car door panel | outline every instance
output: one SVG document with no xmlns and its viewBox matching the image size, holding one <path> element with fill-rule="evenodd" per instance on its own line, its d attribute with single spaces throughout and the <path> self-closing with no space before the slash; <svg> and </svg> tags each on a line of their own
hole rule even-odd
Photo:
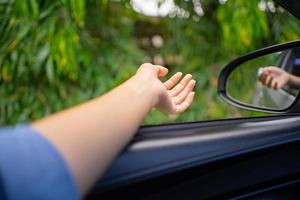
<svg viewBox="0 0 300 200">
<path fill-rule="evenodd" d="M 170 197 L 179 199 L 183 198 L 180 194 L 191 198 L 197 196 L 205 199 L 236 192 L 257 185 L 284 178 L 300 172 L 300 164 L 296 162 L 293 168 L 286 170 L 280 167 L 273 168 L 268 165 L 275 162 L 277 157 L 281 163 L 295 162 L 295 153 L 288 156 L 286 151 L 272 149 L 288 145 L 292 148 L 290 144 L 300 142 L 300 115 L 282 115 L 280 116 L 225 120 L 216 121 L 144 127 L 139 130 L 135 138 L 114 162 L 102 180 L 98 182 L 88 197 L 90 199 L 101 197 L 109 197 L 117 195 L 126 196 L 132 198 L 165 198 Z M 273 172 L 253 176 L 245 175 L 251 171 L 249 167 L 260 169 L 262 174 L 269 167 Z M 140 188 L 135 195 L 131 191 L 135 188 Z M 241 176 L 236 176 L 233 172 L 239 172 Z M 296 145 L 294 151 L 300 153 Z M 213 192 L 210 188 L 219 188 Z M 242 181 L 244 176 L 248 181 Z"/>
</svg>

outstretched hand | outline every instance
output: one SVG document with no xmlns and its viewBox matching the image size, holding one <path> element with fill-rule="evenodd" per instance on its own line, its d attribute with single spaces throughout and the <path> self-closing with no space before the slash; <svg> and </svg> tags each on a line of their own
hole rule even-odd
<svg viewBox="0 0 300 200">
<path fill-rule="evenodd" d="M 286 85 L 288 84 L 290 77 L 289 73 L 277 67 L 269 66 L 271 67 L 265 67 L 262 72 L 259 76 L 259 78 L 258 78 L 260 82 L 270 88 L 275 89 L 280 89 Z"/>
<path fill-rule="evenodd" d="M 191 105 L 194 95 L 193 89 L 196 84 L 191 75 L 187 75 L 180 81 L 183 73 L 177 73 L 164 83 L 159 80 L 159 78 L 167 75 L 168 69 L 161 66 L 149 64 L 143 64 L 134 76 L 105 95 L 96 98 L 90 101 L 61 112 L 51 115 L 32 124 L 33 128 L 47 138 L 54 146 L 66 161 L 82 195 L 84 195 L 105 171 L 112 161 L 131 139 L 136 132 L 141 122 L 152 107 L 156 107 L 162 111 L 169 114 L 176 114 L 184 111 Z"/>
<path fill-rule="evenodd" d="M 192 104 L 195 93 L 193 91 L 196 82 L 192 79 L 192 75 L 188 74 L 181 79 L 183 73 L 179 72 L 175 73 L 171 78 L 164 82 L 162 82 L 157 78 L 166 76 L 168 72 L 167 68 L 157 65 L 153 65 L 149 63 L 145 63 L 139 68 L 135 76 L 141 80 L 146 84 L 150 83 L 152 88 L 154 92 L 155 97 L 153 102 L 153 106 L 157 108 L 163 112 L 169 114 L 177 114 L 183 112 Z"/>
</svg>

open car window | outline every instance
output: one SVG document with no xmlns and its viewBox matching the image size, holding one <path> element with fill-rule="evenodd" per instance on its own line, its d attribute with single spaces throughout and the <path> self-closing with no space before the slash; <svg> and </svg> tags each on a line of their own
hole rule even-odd
<svg viewBox="0 0 300 200">
<path fill-rule="evenodd" d="M 230 106 L 217 97 L 217 86 L 218 76 L 221 70 L 231 59 L 247 52 L 267 45 L 295 39 L 299 36 L 300 26 L 295 25 L 297 20 L 271 1 L 246 1 L 242 0 L 230 1 L 224 0 L 206 1 L 198 0 L 190 1 L 158 0 L 86 1 L 82 0 L 72 1 L 47 0 L 43 1 L 33 0 L 26 4 L 20 0 L 14 1 L 1 1 L 0 6 L 1 19 L 0 24 L 0 46 L 1 50 L 0 61 L 0 125 L 9 125 L 31 121 L 103 94 L 133 75 L 141 63 L 148 62 L 165 66 L 169 69 L 170 75 L 178 71 L 192 74 L 197 83 L 196 88 L 196 95 L 193 105 L 184 114 L 167 116 L 153 109 L 144 122 L 145 125 L 199 121 L 230 118 L 263 116 L 267 114 L 251 111 L 246 111 Z M 240 92 L 238 86 L 235 90 Z"/>
</svg>

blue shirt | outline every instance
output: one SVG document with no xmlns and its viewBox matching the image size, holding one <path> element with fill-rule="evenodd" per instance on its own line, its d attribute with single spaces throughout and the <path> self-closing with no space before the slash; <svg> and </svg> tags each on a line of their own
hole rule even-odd
<svg viewBox="0 0 300 200">
<path fill-rule="evenodd" d="M 75 200 L 80 199 L 75 183 L 66 164 L 61 156 L 58 152 L 42 135 L 37 133 L 28 125 L 24 125 L 13 128 L 4 128 L 0 129 L 0 199 L 17 200 L 21 199 L 26 200 Z"/>
</svg>

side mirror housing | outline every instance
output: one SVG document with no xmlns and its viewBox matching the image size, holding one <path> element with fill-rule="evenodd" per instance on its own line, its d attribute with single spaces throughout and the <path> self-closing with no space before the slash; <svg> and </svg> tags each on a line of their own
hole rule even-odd
<svg viewBox="0 0 300 200">
<path fill-rule="evenodd" d="M 244 55 L 230 62 L 220 73 L 218 84 L 218 93 L 221 98 L 231 105 L 245 109 L 273 113 L 285 113 L 292 112 L 299 99 L 300 81 L 300 40 L 268 47 Z"/>
</svg>

